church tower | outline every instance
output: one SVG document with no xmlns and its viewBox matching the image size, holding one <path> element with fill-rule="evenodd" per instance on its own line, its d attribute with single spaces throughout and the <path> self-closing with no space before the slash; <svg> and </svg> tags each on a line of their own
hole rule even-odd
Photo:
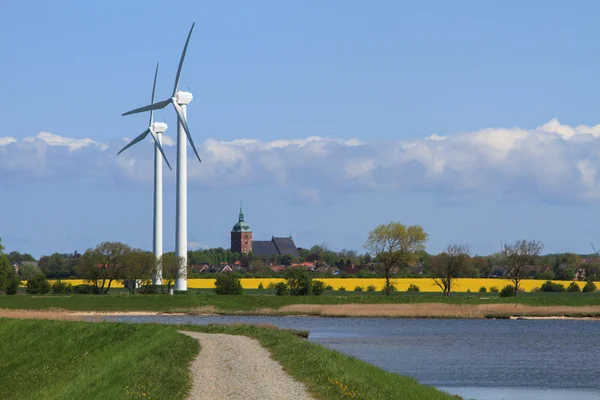
<svg viewBox="0 0 600 400">
<path fill-rule="evenodd" d="M 233 227 L 231 234 L 231 251 L 236 252 L 242 254 L 247 254 L 252 251 L 252 232 L 248 224 L 244 220 L 244 216 L 242 206 L 240 206 L 239 219 L 237 223 Z"/>
</svg>

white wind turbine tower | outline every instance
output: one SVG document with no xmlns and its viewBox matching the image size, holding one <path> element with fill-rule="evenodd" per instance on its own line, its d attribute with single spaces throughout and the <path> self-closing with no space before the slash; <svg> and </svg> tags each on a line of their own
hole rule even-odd
<svg viewBox="0 0 600 400">
<path fill-rule="evenodd" d="M 175 290 L 187 290 L 187 179 L 187 143 L 186 136 L 199 161 L 201 161 L 189 131 L 186 119 L 186 107 L 193 99 L 192 93 L 179 91 L 178 86 L 182 68 L 185 56 L 189 42 L 195 23 L 193 23 L 190 30 L 182 53 L 177 72 L 172 96 L 165 100 L 124 113 L 123 116 L 137 113 L 161 109 L 165 107 L 169 104 L 173 105 L 178 117 L 177 148 L 177 160 L 176 183 L 177 187 L 176 204 L 176 255 L 180 257 L 185 261 L 182 264 L 179 276 L 175 283 Z"/>
<path fill-rule="evenodd" d="M 164 153 L 162 146 L 162 134 L 167 130 L 167 123 L 153 122 L 153 111 L 150 112 L 149 127 L 121 150 L 117 153 L 119 154 L 128 148 L 145 139 L 150 133 L 155 141 L 154 152 L 154 207 L 153 230 L 153 249 L 154 255 L 158 258 L 163 254 L 163 232 L 162 201 L 162 165 L 161 154 L 170 170 L 172 169 Z M 159 265 L 153 277 L 153 285 L 162 285 L 162 271 Z M 155 90 L 158 70 L 158 62 L 155 71 L 151 102 L 154 101 Z"/>
</svg>

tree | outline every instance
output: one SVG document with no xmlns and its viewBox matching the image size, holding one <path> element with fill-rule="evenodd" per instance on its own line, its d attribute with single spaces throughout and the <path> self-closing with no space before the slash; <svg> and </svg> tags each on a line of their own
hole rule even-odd
<svg viewBox="0 0 600 400">
<path fill-rule="evenodd" d="M 11 264 L 7 256 L 0 251 L 0 292 L 4 292 L 8 295 L 12 295 L 16 294 L 20 282 L 19 278 Z"/>
<path fill-rule="evenodd" d="M 46 294 L 50 292 L 51 287 L 47 279 L 44 275 L 40 273 L 28 281 L 26 288 L 27 293 L 32 294 Z"/>
<path fill-rule="evenodd" d="M 468 245 L 452 244 L 448 246 L 446 251 L 436 256 L 430 257 L 431 273 L 435 284 L 440 287 L 443 291 L 444 296 L 449 296 L 452 286 L 453 280 L 466 270 L 467 267 L 470 260 L 470 249 Z"/>
<path fill-rule="evenodd" d="M 152 277 L 156 267 L 157 260 L 154 254 L 151 252 L 139 250 L 135 250 L 128 253 L 125 257 L 125 262 L 126 268 L 123 273 L 123 281 L 129 281 L 128 288 L 130 294 L 135 294 L 136 283 L 139 279 L 141 283 L 142 293 L 147 293 L 149 288 L 152 284 Z"/>
<path fill-rule="evenodd" d="M 491 272 L 492 266 L 488 257 L 477 256 L 473 256 L 471 260 L 472 260 L 472 265 L 474 269 L 479 271 L 479 273 L 480 277 L 484 277 L 487 278 Z"/>
<path fill-rule="evenodd" d="M 169 293 L 172 284 L 183 275 L 182 272 L 182 266 L 184 262 L 183 258 L 172 253 L 164 253 L 160 258 L 159 264 L 162 265 L 162 274 L 163 282 L 166 281 L 167 283 L 167 293 Z"/>
<path fill-rule="evenodd" d="M 516 297 L 519 289 L 520 281 L 527 276 L 527 270 L 529 266 L 534 265 L 543 248 L 543 243 L 535 240 L 519 240 L 512 244 L 503 244 L 502 251 L 507 267 L 507 276 L 513 281 L 514 293 Z"/>
<path fill-rule="evenodd" d="M 40 269 L 37 267 L 33 265 L 29 264 L 22 264 L 19 269 L 19 274 L 22 280 L 28 280 L 36 276 L 37 275 L 42 273 Z"/>
<path fill-rule="evenodd" d="M 1 242 L 2 240 L 0 237 L 0 255 L 3 254 L 4 248 L 4 247 Z"/>
<path fill-rule="evenodd" d="M 127 254 L 131 252 L 131 248 L 127 245 L 119 242 L 102 242 L 95 248 L 100 258 L 100 264 L 104 266 L 106 279 L 108 282 L 106 288 L 104 285 L 104 281 L 101 289 L 101 294 L 107 294 L 113 281 L 123 279 L 127 266 L 126 260 Z"/>
<path fill-rule="evenodd" d="M 285 279 L 291 295 L 307 295 L 311 294 L 312 279 L 308 272 L 302 268 L 298 267 L 296 268 L 290 268 L 286 271 L 286 275 Z"/>
<path fill-rule="evenodd" d="M 26 253 L 22 254 L 16 251 L 12 251 L 7 255 L 11 263 L 11 264 L 15 264 L 20 265 L 24 262 L 27 261 L 32 261 L 32 262 L 36 261 L 34 257 L 31 255 Z"/>
<path fill-rule="evenodd" d="M 389 295 L 391 290 L 391 284 L 390 280 L 394 267 L 404 263 L 405 265 L 416 259 L 416 253 L 425 249 L 424 243 L 429 239 L 422 227 L 418 225 L 406 226 L 398 222 L 392 222 L 386 225 L 384 224 L 378 226 L 370 232 L 367 240 L 364 246 L 369 252 L 375 255 L 379 264 L 379 269 L 383 271 L 386 280 L 385 287 L 386 295 Z"/>
</svg>

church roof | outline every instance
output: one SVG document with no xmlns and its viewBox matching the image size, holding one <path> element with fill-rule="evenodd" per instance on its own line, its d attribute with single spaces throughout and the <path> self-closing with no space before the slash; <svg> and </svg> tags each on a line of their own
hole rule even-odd
<svg viewBox="0 0 600 400">
<path fill-rule="evenodd" d="M 295 257 L 299 257 L 299 253 L 297 248 L 291 238 L 276 238 L 274 236 L 272 240 L 277 248 L 280 255 L 289 255 Z"/>
<path fill-rule="evenodd" d="M 278 251 L 273 241 L 260 241 L 252 240 L 252 253 L 256 256 L 260 257 L 262 256 L 266 256 L 279 255 Z"/>
<path fill-rule="evenodd" d="M 252 251 L 254 255 L 259 257 L 264 256 L 281 255 L 289 255 L 293 257 L 298 257 L 299 253 L 297 248 L 291 238 L 278 238 L 274 237 L 269 241 L 259 241 L 253 240 L 252 245 Z"/>
</svg>

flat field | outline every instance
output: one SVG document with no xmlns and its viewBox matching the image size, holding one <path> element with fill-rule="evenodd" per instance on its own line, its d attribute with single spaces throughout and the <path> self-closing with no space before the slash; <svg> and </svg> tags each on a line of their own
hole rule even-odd
<svg viewBox="0 0 600 400">
<path fill-rule="evenodd" d="M 523 293 L 517 297 L 503 298 L 496 293 L 453 293 L 447 298 L 438 293 L 416 293 L 396 292 L 389 296 L 376 292 L 350 292 L 328 291 L 322 296 L 276 296 L 272 290 L 245 290 L 242 296 L 221 296 L 208 289 L 200 289 L 174 295 L 130 295 L 124 292 L 105 295 L 32 295 L 0 296 L 0 315 L 10 316 L 6 310 L 32 310 L 90 312 L 146 312 L 235 315 L 240 314 L 261 315 L 304 314 L 326 316 L 391 317 L 483 318 L 493 316 L 545 316 L 600 317 L 600 292 L 586 293 L 545 293 L 541 292 Z"/>
<path fill-rule="evenodd" d="M 385 280 L 382 278 L 314 278 L 325 283 L 325 285 L 330 285 L 335 290 L 343 288 L 347 291 L 352 291 L 357 287 L 361 287 L 364 291 L 370 286 L 374 286 L 377 291 L 381 291 L 384 287 Z M 506 279 L 468 278 L 459 278 L 454 281 L 452 291 L 455 292 L 477 292 L 481 287 L 485 287 L 488 292 L 494 287 L 500 290 L 506 285 L 511 284 L 510 280 Z M 417 285 L 422 292 L 442 293 L 442 291 L 434 282 L 432 278 L 395 278 L 391 280 L 398 291 L 406 291 L 410 285 Z M 271 284 L 275 284 L 283 281 L 283 278 L 242 278 L 241 281 L 243 289 L 257 289 L 261 283 L 265 289 Z M 201 279 L 188 279 L 188 289 L 214 289 L 215 278 L 203 278 Z M 540 287 L 546 281 L 542 280 L 532 280 L 528 279 L 521 281 L 521 288 L 528 292 Z M 73 285 L 86 284 L 85 280 L 63 280 L 63 282 L 69 282 Z M 119 281 L 114 281 L 110 288 L 123 288 L 123 283 Z M 572 281 L 553 281 L 553 282 L 563 284 L 566 288 Z M 574 282 L 582 288 L 586 282 Z M 50 280 L 50 284 L 56 281 Z M 26 281 L 22 283 L 25 285 Z"/>
</svg>

